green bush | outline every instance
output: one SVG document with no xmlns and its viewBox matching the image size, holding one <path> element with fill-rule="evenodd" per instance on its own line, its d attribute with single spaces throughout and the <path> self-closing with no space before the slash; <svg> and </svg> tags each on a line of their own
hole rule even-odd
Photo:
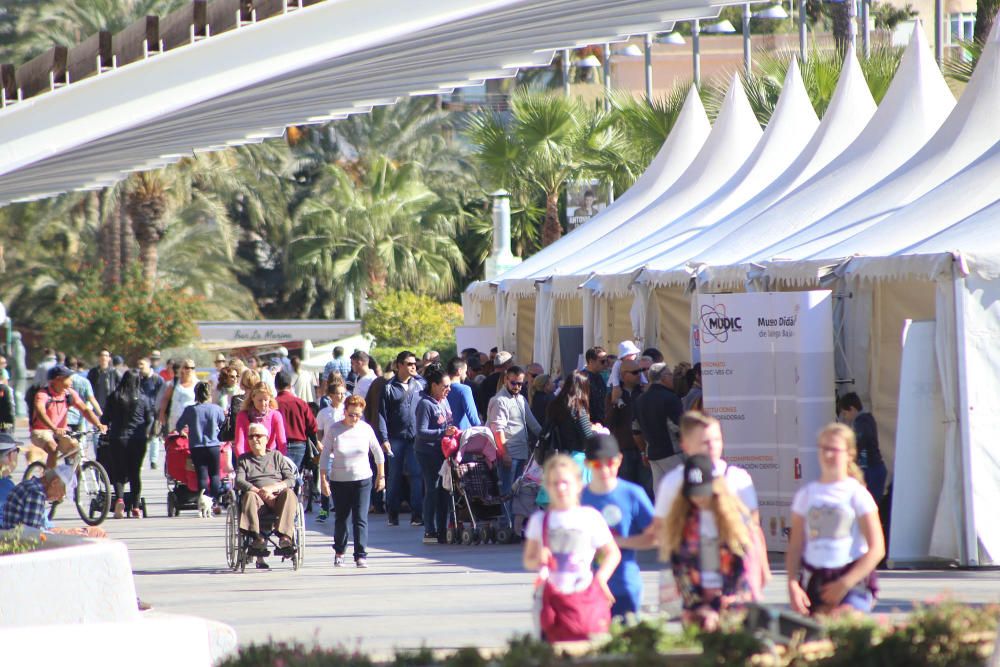
<svg viewBox="0 0 1000 667">
<path fill-rule="evenodd" d="M 86 273 L 79 277 L 82 286 L 75 297 L 57 303 L 41 321 L 47 346 L 89 358 L 97 353 L 94 345 L 101 345 L 124 357 L 130 363 L 151 350 L 186 344 L 197 337 L 195 322 L 205 313 L 203 299 L 176 291 L 158 290 L 150 294 L 146 290 L 145 282 L 138 270 L 129 271 L 120 284 L 109 289 L 102 286 L 97 272 Z"/>
<path fill-rule="evenodd" d="M 363 317 L 363 329 L 375 337 L 379 349 L 393 348 L 408 349 L 418 354 L 429 349 L 438 349 L 455 345 L 455 328 L 462 324 L 462 308 L 456 304 L 439 302 L 430 297 L 402 291 L 389 291 L 380 297 L 371 301 L 368 310 Z"/>
</svg>

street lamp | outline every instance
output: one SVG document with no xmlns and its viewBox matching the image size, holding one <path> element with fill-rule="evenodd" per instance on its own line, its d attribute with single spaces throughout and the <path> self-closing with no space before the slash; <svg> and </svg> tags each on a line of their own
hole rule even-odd
<svg viewBox="0 0 1000 667">
<path fill-rule="evenodd" d="M 684 45 L 686 42 L 684 38 L 680 33 L 675 32 L 671 32 L 658 38 L 657 42 L 662 44 L 679 45 Z"/>
<path fill-rule="evenodd" d="M 729 20 L 725 19 L 723 20 L 706 26 L 702 28 L 702 32 L 713 34 L 732 34 L 736 32 L 735 28 Z"/>
<path fill-rule="evenodd" d="M 628 44 L 627 46 L 614 52 L 614 55 L 618 56 L 633 57 L 639 57 L 643 56 L 643 50 L 634 44 Z"/>
<path fill-rule="evenodd" d="M 562 51 L 562 62 L 563 86 L 564 96 L 568 98 L 571 94 L 570 90 L 571 52 L 568 48 Z M 601 66 L 601 61 L 592 54 L 586 57 L 581 59 L 576 62 L 576 67 L 588 69 Z"/>
<path fill-rule="evenodd" d="M 751 18 L 758 19 L 762 19 L 779 20 L 788 18 L 788 14 L 780 4 L 770 6 L 765 9 L 755 13 L 751 14 L 750 4 L 746 3 L 743 7 L 742 20 L 742 28 L 744 59 L 744 67 L 746 76 L 750 76 L 752 67 L 751 40 L 750 24 Z"/>
</svg>

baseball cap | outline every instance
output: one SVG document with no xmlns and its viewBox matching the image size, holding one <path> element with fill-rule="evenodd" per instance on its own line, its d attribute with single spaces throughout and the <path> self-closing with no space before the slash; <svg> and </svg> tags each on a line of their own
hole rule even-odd
<svg viewBox="0 0 1000 667">
<path fill-rule="evenodd" d="M 620 343 L 618 348 L 619 352 L 618 357 L 622 358 L 629 355 L 637 355 L 640 353 L 640 349 L 636 346 L 634 342 L 630 340 L 625 340 Z"/>
<path fill-rule="evenodd" d="M 150 355 L 150 358 L 154 360 L 159 360 L 161 357 L 161 352 L 158 350 L 153 350 Z"/>
<path fill-rule="evenodd" d="M 19 449 L 20 445 L 9 433 L 0 433 L 0 455 L 13 450 Z"/>
<path fill-rule="evenodd" d="M 225 354 L 220 352 L 216 355 L 215 360 L 217 362 L 225 362 L 227 359 Z"/>
<path fill-rule="evenodd" d="M 118 355 L 114 355 L 112 358 L 112 364 L 118 366 L 116 365 L 120 365 L 124 363 L 124 359 L 122 356 Z"/>
<path fill-rule="evenodd" d="M 585 448 L 585 455 L 587 460 L 592 461 L 604 461 L 612 459 L 620 455 L 621 451 L 616 438 L 608 433 L 598 433 L 587 440 Z"/>
<path fill-rule="evenodd" d="M 495 358 L 495 365 L 500 366 L 504 365 L 512 360 L 513 356 L 510 352 L 506 351 L 499 351 Z"/>
<path fill-rule="evenodd" d="M 687 458 L 684 467 L 684 474 L 683 493 L 685 497 L 699 496 L 704 497 L 711 496 L 713 491 L 714 467 L 710 457 L 700 454 Z"/>
<path fill-rule="evenodd" d="M 73 375 L 73 371 L 63 364 L 57 364 L 48 370 L 47 377 L 49 381 L 59 378 L 66 377 L 70 377 Z"/>
</svg>

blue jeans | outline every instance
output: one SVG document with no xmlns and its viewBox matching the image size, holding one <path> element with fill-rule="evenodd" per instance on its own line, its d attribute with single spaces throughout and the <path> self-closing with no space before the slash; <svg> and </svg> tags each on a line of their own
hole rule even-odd
<svg viewBox="0 0 1000 667">
<path fill-rule="evenodd" d="M 348 531 L 347 526 L 348 517 L 352 518 L 352 525 L 354 541 L 354 560 L 367 557 L 366 551 L 369 505 L 373 481 L 370 477 L 360 481 L 330 482 L 331 492 L 334 499 L 335 520 L 334 531 L 334 549 L 336 554 L 342 555 L 346 552 Z"/>
<path fill-rule="evenodd" d="M 502 495 L 510 494 L 514 482 L 518 479 L 525 469 L 527 459 L 523 459 L 511 458 L 511 465 L 508 467 L 499 462 L 500 490 Z M 512 499 L 505 502 L 508 512 L 512 514 Z"/>
<path fill-rule="evenodd" d="M 422 473 L 424 488 L 423 513 L 424 529 L 425 533 L 433 533 L 443 540 L 447 525 L 447 518 L 449 507 L 449 496 L 447 491 L 438 484 L 439 472 L 444 461 L 444 456 L 440 449 L 421 446 L 416 452 Z"/>
<path fill-rule="evenodd" d="M 407 475 L 410 489 L 410 505 L 413 518 L 420 516 L 423 504 L 423 487 L 420 467 L 416 458 L 413 441 L 396 438 L 390 438 L 390 445 L 393 456 L 387 460 L 388 472 L 388 482 L 386 494 L 387 511 L 390 519 L 398 519 L 401 503 L 403 476 Z"/>
<path fill-rule="evenodd" d="M 287 444 L 287 457 L 292 460 L 299 472 L 301 472 L 303 459 L 306 451 L 306 443 L 304 442 L 289 441 Z"/>
<path fill-rule="evenodd" d="M 865 483 L 867 488 L 877 503 L 881 500 L 885 493 L 885 486 L 887 479 L 887 468 L 884 463 L 880 463 L 873 466 L 869 466 L 864 472 Z"/>
<path fill-rule="evenodd" d="M 157 435 L 149 437 L 148 446 L 148 455 L 149 463 L 152 465 L 157 463 L 159 458 L 159 452 L 163 445 L 163 440 Z"/>
<path fill-rule="evenodd" d="M 642 487 L 652 499 L 652 474 L 649 466 L 645 465 L 642 460 L 642 454 L 636 449 L 627 449 L 622 451 L 623 459 L 617 476 L 621 479 L 635 483 Z"/>
</svg>

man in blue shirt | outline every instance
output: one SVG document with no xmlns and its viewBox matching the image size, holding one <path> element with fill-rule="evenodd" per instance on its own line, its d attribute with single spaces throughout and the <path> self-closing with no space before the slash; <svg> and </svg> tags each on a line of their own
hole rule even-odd
<svg viewBox="0 0 1000 667">
<path fill-rule="evenodd" d="M 17 466 L 18 453 L 20 445 L 9 433 L 0 433 L 0 516 L 2 516 L 2 508 L 8 496 L 16 486 L 10 475 L 11 475 Z"/>
<path fill-rule="evenodd" d="M 475 402 L 472 388 L 465 384 L 467 369 L 467 362 L 457 357 L 450 360 L 447 368 L 447 372 L 451 379 L 450 391 L 447 398 L 452 413 L 454 424 L 458 429 L 463 431 L 473 426 L 480 426 L 481 424 Z"/>
<path fill-rule="evenodd" d="M 333 359 L 326 364 L 323 370 L 322 379 L 328 379 L 331 373 L 338 373 L 346 381 L 351 371 L 351 367 L 349 361 L 344 355 L 344 348 L 341 346 L 336 346 L 333 350 Z"/>
<path fill-rule="evenodd" d="M 618 478 L 618 470 L 622 461 L 622 455 L 616 439 L 611 434 L 597 434 L 588 441 L 585 452 L 587 463 L 592 471 L 591 483 L 583 490 L 580 504 L 596 508 L 606 520 L 616 540 L 640 535 L 653 521 L 653 507 L 645 491 L 641 486 Z M 642 582 L 635 550 L 622 548 L 621 561 L 609 580 L 608 585 L 616 600 L 612 608 L 612 616 L 623 617 L 629 613 L 638 613 L 642 600 Z"/>
</svg>

